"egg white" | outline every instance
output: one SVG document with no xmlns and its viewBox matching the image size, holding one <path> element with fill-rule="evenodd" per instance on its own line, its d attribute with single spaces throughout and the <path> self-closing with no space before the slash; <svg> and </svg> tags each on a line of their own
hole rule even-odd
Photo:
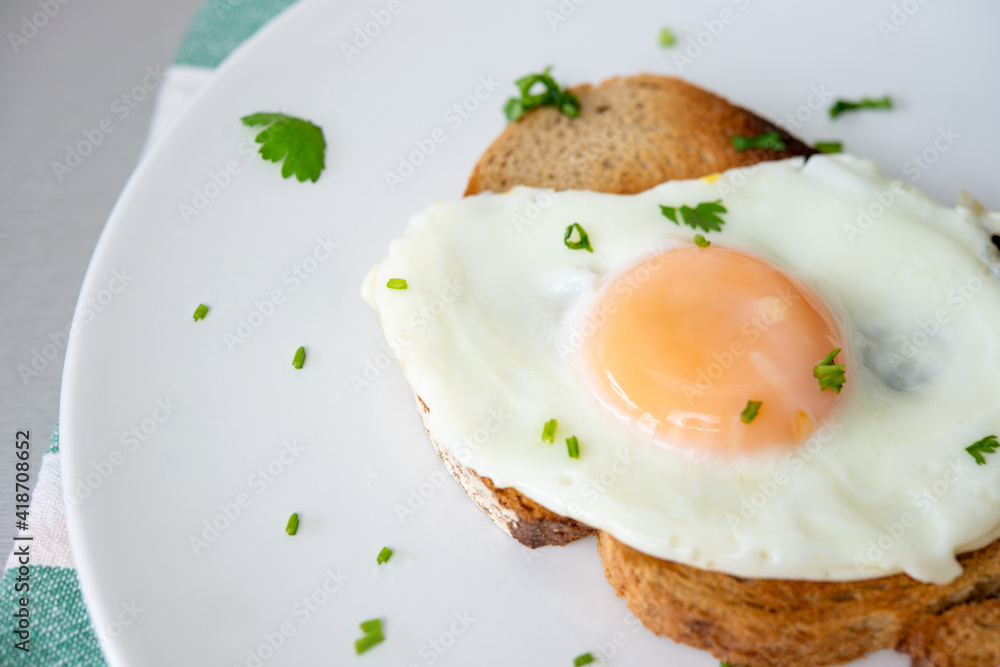
<svg viewBox="0 0 1000 667">
<path fill-rule="evenodd" d="M 554 512 L 589 524 L 650 555 L 739 576 L 847 581 L 904 572 L 921 581 L 947 583 L 962 573 L 955 556 L 1000 538 L 1000 454 L 979 466 L 963 448 L 989 434 L 1000 434 L 1000 285 L 994 277 L 995 254 L 981 213 L 967 207 L 946 208 L 905 184 L 889 179 L 871 161 L 839 155 L 788 159 L 724 173 L 719 178 L 669 182 L 635 196 L 525 188 L 437 203 L 416 215 L 365 280 L 363 294 L 379 313 L 383 330 L 413 388 L 430 409 L 427 425 L 434 439 L 467 466 L 503 487 L 512 486 Z M 628 426 L 602 407 L 585 380 L 580 350 L 598 324 L 590 314 L 602 290 L 642 259 L 690 243 L 695 231 L 667 220 L 658 208 L 721 199 L 727 210 L 723 231 L 706 234 L 714 244 L 741 249 L 773 263 L 824 297 L 840 322 L 852 362 L 836 413 L 795 451 L 723 461 L 662 447 L 642 424 Z M 594 253 L 570 249 L 563 244 L 564 229 L 576 221 L 586 228 Z M 555 445 L 541 442 L 542 425 L 551 418 L 559 420 Z M 572 434 L 580 440 L 580 459 L 569 459 L 564 442 Z M 406 278 L 407 290 L 387 289 L 388 278 Z"/>
</svg>

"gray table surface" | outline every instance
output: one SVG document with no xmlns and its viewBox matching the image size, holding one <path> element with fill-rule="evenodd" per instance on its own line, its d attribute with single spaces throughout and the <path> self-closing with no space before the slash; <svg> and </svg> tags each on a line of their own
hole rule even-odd
<svg viewBox="0 0 1000 667">
<path fill-rule="evenodd" d="M 15 432 L 30 430 L 32 485 L 57 420 L 64 351 L 60 335 L 70 322 L 82 280 L 97 238 L 144 145 L 154 102 L 150 96 L 120 122 L 110 109 L 115 100 L 141 82 L 147 67 L 166 67 L 201 0 L 134 0 L 48 1 L 54 16 L 24 43 L 13 45 L 7 33 L 21 33 L 25 20 L 40 10 L 38 0 L 5 0 L 0 5 L 0 92 L 0 144 L 3 158 L 0 162 L 0 441 L 0 564 L 6 561 L 15 531 Z M 70 174 L 55 175 L 51 163 L 65 160 L 66 144 L 78 142 L 105 117 L 116 118 L 115 128 Z M 36 350 L 47 363 L 35 376 L 23 378 L 17 367 L 30 368 Z"/>
</svg>

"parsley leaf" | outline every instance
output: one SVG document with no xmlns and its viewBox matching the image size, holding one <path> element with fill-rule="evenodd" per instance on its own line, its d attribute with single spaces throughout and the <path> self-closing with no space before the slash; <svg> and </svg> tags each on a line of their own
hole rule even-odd
<svg viewBox="0 0 1000 667">
<path fill-rule="evenodd" d="M 580 103 L 578 98 L 567 90 L 561 88 L 549 74 L 551 67 L 547 67 L 542 73 L 529 75 L 519 79 L 514 83 L 519 89 L 521 94 L 520 98 L 513 97 L 508 99 L 504 107 L 504 112 L 509 122 L 516 122 L 527 112 L 542 106 L 553 106 L 567 116 L 573 118 L 579 116 L 580 110 Z M 544 85 L 544 91 L 534 94 L 530 92 L 538 84 Z"/>
<path fill-rule="evenodd" d="M 753 148 L 759 148 L 777 151 L 783 151 L 786 147 L 778 131 L 770 131 L 754 137 L 733 136 L 731 140 L 734 149 L 738 151 L 744 151 Z"/>
<path fill-rule="evenodd" d="M 994 453 L 1000 445 L 997 440 L 997 435 L 989 435 L 966 448 L 966 450 L 975 460 L 978 466 L 986 464 L 986 460 L 983 453 Z"/>
<path fill-rule="evenodd" d="M 814 377 L 818 379 L 820 390 L 832 389 L 836 393 L 840 393 L 842 386 L 846 383 L 845 368 L 844 364 L 834 364 L 833 362 L 837 354 L 841 352 L 841 348 L 836 348 L 814 367 Z"/>
<path fill-rule="evenodd" d="M 893 104 L 891 98 L 887 95 L 880 98 L 864 98 L 859 101 L 837 100 L 829 110 L 830 117 L 834 118 L 847 111 L 852 111 L 862 109 L 893 109 Z"/>
<path fill-rule="evenodd" d="M 709 247 L 712 243 L 701 234 L 696 234 L 694 237 L 694 242 L 698 247 L 703 248 Z"/>
<path fill-rule="evenodd" d="M 721 204 L 721 199 L 716 201 L 699 203 L 693 208 L 686 205 L 680 207 L 679 210 L 684 223 L 692 228 L 707 231 L 720 231 L 724 221 L 717 214 L 728 212 Z M 660 205 L 662 214 L 677 224 L 680 224 L 677 218 L 678 208 Z"/>
<path fill-rule="evenodd" d="M 676 42 L 676 37 L 670 29 L 665 27 L 661 29 L 659 37 L 659 43 L 661 47 L 668 48 L 675 46 Z"/>
<path fill-rule="evenodd" d="M 254 139 L 261 145 L 259 153 L 266 161 L 279 162 L 284 159 L 281 172 L 284 179 L 294 174 L 301 183 L 308 179 L 316 183 L 325 166 L 325 153 L 326 143 L 321 128 L 308 121 L 280 113 L 262 112 L 242 117 L 241 122 L 249 127 L 266 126 Z"/>
</svg>

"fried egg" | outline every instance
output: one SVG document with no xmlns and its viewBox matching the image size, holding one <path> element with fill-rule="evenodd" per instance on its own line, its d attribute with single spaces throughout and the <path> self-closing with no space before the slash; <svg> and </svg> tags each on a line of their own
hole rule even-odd
<svg viewBox="0 0 1000 667">
<path fill-rule="evenodd" d="M 649 555 L 739 576 L 815 580 L 855 580 L 903 572 L 923 582 L 947 583 L 962 573 L 956 556 L 1000 538 L 1000 453 L 979 465 L 965 448 L 1000 429 L 1000 287 L 990 229 L 997 217 L 969 205 L 950 209 L 882 173 L 874 163 L 845 154 L 767 162 L 703 179 L 667 182 L 636 196 L 526 188 L 436 203 L 418 214 L 364 281 L 363 296 L 378 311 L 383 331 L 414 391 L 430 409 L 426 423 L 433 438 L 468 467 L 502 487 L 513 487 L 549 509 L 594 527 Z M 723 208 L 721 230 L 695 229 L 663 211 L 717 200 Z M 834 350 L 847 378 L 840 391 L 821 388 L 813 369 Z M 389 279 L 405 279 L 406 289 L 388 288 Z M 693 242 L 696 232 L 712 242 L 707 248 Z M 542 438 L 549 420 L 557 424 L 551 438 Z M 578 444 L 578 457 L 570 456 L 569 437 Z"/>
</svg>

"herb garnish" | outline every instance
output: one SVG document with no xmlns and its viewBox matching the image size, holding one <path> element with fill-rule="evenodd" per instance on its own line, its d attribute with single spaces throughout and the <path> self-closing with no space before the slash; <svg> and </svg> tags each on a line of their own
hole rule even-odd
<svg viewBox="0 0 1000 667">
<path fill-rule="evenodd" d="M 384 636 L 382 633 L 382 623 L 380 619 L 373 619 L 361 623 L 360 627 L 365 636 L 355 641 L 356 653 L 360 655 L 384 640 Z"/>
<path fill-rule="evenodd" d="M 966 448 L 966 450 L 975 460 L 978 466 L 986 464 L 986 460 L 983 453 L 994 453 L 1000 445 L 997 440 L 997 435 L 989 435 Z"/>
<path fill-rule="evenodd" d="M 700 229 L 706 232 L 711 231 L 720 231 L 724 221 L 717 214 L 728 212 L 721 204 L 721 199 L 713 202 L 704 202 L 697 204 L 694 208 L 684 205 L 679 208 L 660 205 L 661 213 L 676 224 L 680 224 L 677 217 L 678 209 L 685 224 L 695 229 Z"/>
<path fill-rule="evenodd" d="M 567 448 L 569 457 L 574 459 L 578 459 L 580 454 L 578 440 L 576 436 L 572 436 L 566 439 Z"/>
<path fill-rule="evenodd" d="M 565 229 L 564 242 L 567 247 L 571 249 L 583 249 L 593 253 L 587 232 L 583 228 L 579 223 L 573 223 Z M 570 240 L 573 235 L 574 231 L 578 234 L 579 240 L 575 241 Z"/>
<path fill-rule="evenodd" d="M 541 438 L 543 442 L 554 443 L 554 436 L 557 425 L 557 419 L 550 419 L 544 425 Z"/>
<path fill-rule="evenodd" d="M 783 151 L 786 147 L 778 131 L 769 131 L 754 137 L 733 136 L 731 140 L 734 149 L 738 151 L 744 151 L 753 148 L 759 148 L 777 151 Z"/>
<path fill-rule="evenodd" d="M 261 145 L 259 152 L 264 159 L 277 163 L 284 159 L 281 172 L 283 177 L 287 178 L 294 174 L 301 183 L 308 179 L 316 183 L 325 166 L 325 154 L 326 142 L 321 128 L 308 121 L 281 113 L 261 112 L 242 117 L 241 122 L 250 127 L 265 125 L 265 129 L 256 135 L 255 141 Z"/>
<path fill-rule="evenodd" d="M 829 113 L 831 118 L 835 118 L 844 112 L 862 109 L 893 109 L 893 104 L 891 98 L 887 95 L 880 98 L 864 98 L 859 101 L 837 100 L 830 108 Z"/>
<path fill-rule="evenodd" d="M 573 118 L 579 116 L 580 110 L 580 103 L 578 98 L 566 89 L 561 88 L 549 74 L 551 67 L 547 67 L 542 73 L 529 75 L 518 79 L 514 84 L 520 89 L 521 98 L 510 97 L 504 107 L 504 112 L 509 122 L 516 122 L 527 112 L 542 106 L 553 106 L 567 116 Z M 531 94 L 531 89 L 540 83 L 546 90 L 536 94 Z"/>
<path fill-rule="evenodd" d="M 834 392 L 839 394 L 843 385 L 846 381 L 845 374 L 845 366 L 842 364 L 833 364 L 834 358 L 841 352 L 841 348 L 836 348 L 814 367 L 814 377 L 818 379 L 820 390 L 832 389 Z"/>
<path fill-rule="evenodd" d="M 741 420 L 747 424 L 751 423 L 757 416 L 763 401 L 748 400 L 747 404 L 741 415 Z"/>
</svg>

